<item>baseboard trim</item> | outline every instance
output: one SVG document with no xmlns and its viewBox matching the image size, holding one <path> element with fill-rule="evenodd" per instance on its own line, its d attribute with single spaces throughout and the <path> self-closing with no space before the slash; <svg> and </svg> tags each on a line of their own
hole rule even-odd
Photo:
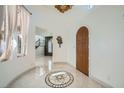
<svg viewBox="0 0 124 93">
<path fill-rule="evenodd" d="M 90 78 L 100 84 L 105 88 L 114 88 L 112 86 L 100 80 L 93 76 L 90 76 Z"/>
</svg>

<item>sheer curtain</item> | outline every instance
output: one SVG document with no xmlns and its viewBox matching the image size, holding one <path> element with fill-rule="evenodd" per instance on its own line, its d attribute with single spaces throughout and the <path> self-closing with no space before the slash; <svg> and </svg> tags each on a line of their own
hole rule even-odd
<svg viewBox="0 0 124 93">
<path fill-rule="evenodd" d="M 1 16 L 3 20 L 1 21 L 2 23 L 2 27 L 1 25 L 0 30 L 2 34 L 1 37 L 2 35 L 2 40 L 0 40 L 4 42 L 4 44 L 0 46 L 4 46 L 4 48 L 3 52 L 0 57 L 0 61 L 4 61 L 10 58 L 11 57 L 12 49 L 12 42 L 13 32 L 14 32 L 16 28 L 17 16 L 17 6 L 13 5 L 9 6 L 7 5 L 2 6 L 3 8 L 2 15 Z"/>
<path fill-rule="evenodd" d="M 2 42 L 3 44 L 3 33 L 2 29 L 3 19 L 3 12 L 4 14 L 3 10 L 3 6 L 1 4 L 0 9 L 0 57 L 2 55 L 4 48 Z"/>
<path fill-rule="evenodd" d="M 3 10 L 3 6 L 1 4 L 0 9 L 0 32 L 2 28 L 3 18 L 3 12 L 4 14 Z"/>
<path fill-rule="evenodd" d="M 26 11 L 24 7 L 20 6 L 17 8 L 19 8 L 18 19 L 18 24 L 17 22 L 18 26 L 18 56 L 23 56 L 27 55 L 28 41 L 28 36 L 29 24 L 29 20 L 30 14 Z"/>
<path fill-rule="evenodd" d="M 27 11 L 23 6 L 9 5 L 2 5 L 4 6 L 0 6 L 0 61 L 5 61 L 13 57 L 13 47 L 15 47 L 16 43 L 17 41 L 17 47 L 18 45 L 17 49 L 18 49 L 16 52 L 17 55 L 15 56 L 25 56 L 27 54 L 28 40 L 28 35 L 29 23 L 29 19 L 30 15 Z"/>
</svg>

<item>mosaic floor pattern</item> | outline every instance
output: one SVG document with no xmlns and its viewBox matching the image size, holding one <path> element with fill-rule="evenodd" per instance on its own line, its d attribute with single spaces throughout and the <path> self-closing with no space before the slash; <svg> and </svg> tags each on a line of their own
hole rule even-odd
<svg viewBox="0 0 124 93">
<path fill-rule="evenodd" d="M 45 81 L 48 86 L 55 88 L 63 88 L 68 86 L 72 84 L 74 80 L 74 78 L 72 74 L 68 72 L 64 71 L 53 71 L 55 72 L 51 72 L 46 76 Z"/>
</svg>

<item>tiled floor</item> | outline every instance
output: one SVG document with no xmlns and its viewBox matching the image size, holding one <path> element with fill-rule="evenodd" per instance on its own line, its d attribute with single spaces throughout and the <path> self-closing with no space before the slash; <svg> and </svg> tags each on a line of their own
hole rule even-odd
<svg viewBox="0 0 124 93">
<path fill-rule="evenodd" d="M 51 60 L 52 60 L 51 57 L 39 57 L 41 58 L 37 58 L 36 63 L 36 67 L 24 73 L 18 77 L 13 81 L 10 83 L 8 87 L 17 88 L 15 87 L 22 88 L 49 88 L 49 87 L 45 82 L 45 76 L 51 71 L 64 71 L 62 70 L 70 72 L 74 77 L 74 82 L 69 86 L 66 88 L 95 88 L 93 87 L 98 88 L 102 87 L 102 86 L 89 78 L 85 75 L 80 72 L 70 65 L 66 63 L 55 63 L 53 64 Z"/>
</svg>

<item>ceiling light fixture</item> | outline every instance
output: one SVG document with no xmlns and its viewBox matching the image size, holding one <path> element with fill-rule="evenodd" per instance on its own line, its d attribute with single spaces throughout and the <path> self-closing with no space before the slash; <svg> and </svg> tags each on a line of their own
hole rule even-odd
<svg viewBox="0 0 124 93">
<path fill-rule="evenodd" d="M 55 8 L 58 10 L 62 13 L 63 13 L 68 10 L 72 8 L 72 5 L 55 5 Z"/>
</svg>

